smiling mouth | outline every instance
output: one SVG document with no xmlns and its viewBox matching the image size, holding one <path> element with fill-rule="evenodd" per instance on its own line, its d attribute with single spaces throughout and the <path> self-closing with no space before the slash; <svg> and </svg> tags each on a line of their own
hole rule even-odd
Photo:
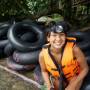
<svg viewBox="0 0 90 90">
<path fill-rule="evenodd" d="M 62 44 L 62 42 L 60 43 L 53 43 L 58 46 Z"/>
<path fill-rule="evenodd" d="M 59 47 L 63 44 L 54 44 L 55 47 Z"/>
<path fill-rule="evenodd" d="M 57 44 L 59 45 L 55 44 L 55 46 L 61 46 L 61 44 Z"/>
<path fill-rule="evenodd" d="M 63 43 L 54 43 L 54 46 L 59 47 L 63 46 Z"/>
</svg>

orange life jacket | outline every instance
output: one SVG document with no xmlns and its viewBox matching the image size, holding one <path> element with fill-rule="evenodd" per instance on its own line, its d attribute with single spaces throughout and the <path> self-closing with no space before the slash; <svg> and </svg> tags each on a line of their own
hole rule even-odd
<svg viewBox="0 0 90 90">
<path fill-rule="evenodd" d="M 73 53 L 73 47 L 75 43 L 76 39 L 74 38 L 67 38 L 67 42 L 64 49 L 62 59 L 61 61 L 62 69 L 66 78 L 68 79 L 66 80 L 69 80 L 74 76 L 78 74 L 79 74 L 80 70 L 80 67 L 78 61 L 74 58 Z M 48 48 L 43 48 L 42 50 L 44 58 L 44 63 L 45 61 L 46 68 L 49 72 L 50 73 L 55 77 L 59 77 L 60 76 L 58 70 L 57 72 L 57 68 L 51 58 L 48 52 Z"/>
</svg>

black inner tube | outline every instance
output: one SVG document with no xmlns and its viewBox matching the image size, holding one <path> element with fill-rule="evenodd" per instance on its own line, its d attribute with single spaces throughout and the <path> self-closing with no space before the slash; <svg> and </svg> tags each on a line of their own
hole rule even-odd
<svg viewBox="0 0 90 90">
<path fill-rule="evenodd" d="M 36 25 L 36 24 L 29 22 L 20 22 L 22 23 L 18 23 L 12 26 L 9 31 L 8 33 L 8 37 L 10 41 L 16 49 L 20 50 L 21 51 L 25 51 L 36 50 L 42 47 L 42 46 L 45 42 L 45 36 L 44 32 L 40 29 L 41 28 Z M 20 34 L 23 34 L 27 32 L 33 32 L 35 35 L 36 41 L 32 43 L 33 42 L 25 42 L 18 37 L 22 35 Z"/>
</svg>

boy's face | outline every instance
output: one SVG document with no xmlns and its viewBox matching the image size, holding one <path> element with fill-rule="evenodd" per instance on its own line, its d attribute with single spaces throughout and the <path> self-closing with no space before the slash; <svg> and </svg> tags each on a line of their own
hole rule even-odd
<svg viewBox="0 0 90 90">
<path fill-rule="evenodd" d="M 51 32 L 49 36 L 48 37 L 48 41 L 51 45 L 51 47 L 58 49 L 62 48 L 62 47 L 65 43 L 66 37 L 65 33 L 61 33 L 63 32 L 59 33 Z"/>
</svg>

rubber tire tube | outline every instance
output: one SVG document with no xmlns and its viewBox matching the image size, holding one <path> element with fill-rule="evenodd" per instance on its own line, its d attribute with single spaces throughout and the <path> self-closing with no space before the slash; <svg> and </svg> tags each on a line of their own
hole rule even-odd
<svg viewBox="0 0 90 90">
<path fill-rule="evenodd" d="M 0 23 L 0 29 L 2 29 L 2 28 L 10 26 L 10 23 L 8 22 L 2 22 L 4 23 Z"/>
<path fill-rule="evenodd" d="M 7 33 L 11 25 L 9 22 L 5 22 L 1 24 L 0 27 L 0 40 L 3 36 L 7 37 Z"/>
<path fill-rule="evenodd" d="M 7 64 L 8 68 L 9 68 L 16 71 L 24 71 L 31 70 L 35 68 L 35 65 L 22 65 L 18 64 L 15 62 L 14 61 L 12 57 L 8 57 L 7 60 Z"/>
<path fill-rule="evenodd" d="M 85 50 L 89 48 L 90 47 L 90 43 L 89 43 L 87 35 L 83 32 L 79 31 L 73 31 L 75 32 L 70 32 L 66 35 L 69 37 L 76 37 L 77 40 L 76 41 L 77 45 L 83 50 Z"/>
<path fill-rule="evenodd" d="M 36 50 L 38 51 L 24 52 L 26 53 L 18 51 L 14 51 L 13 56 L 13 57 L 15 61 L 16 62 L 23 65 L 32 64 L 36 64 L 37 66 L 39 57 L 40 50 Z"/>
<path fill-rule="evenodd" d="M 7 36 L 7 34 L 9 27 L 4 27 L 6 28 L 0 29 L 0 38 L 2 38 L 4 36 L 8 37 Z"/>
<path fill-rule="evenodd" d="M 9 42 L 5 47 L 4 49 L 4 53 L 5 53 L 7 57 L 12 56 L 15 49 Z"/>
<path fill-rule="evenodd" d="M 39 27 L 35 24 L 31 22 L 19 22 L 19 23 L 12 25 L 12 26 L 9 30 L 8 34 L 8 38 L 12 44 L 17 50 L 22 51 L 27 51 L 36 50 L 42 48 L 42 46 L 45 42 L 45 35 L 40 28 L 41 27 Z M 20 31 L 21 34 L 22 30 L 23 29 L 25 30 L 23 31 L 28 31 L 28 29 L 31 33 L 32 32 L 36 33 L 36 38 L 38 38 L 36 42 L 32 43 L 28 42 L 30 43 L 27 42 L 27 43 L 22 40 L 16 36 L 19 36 L 17 35 Z"/>
<path fill-rule="evenodd" d="M 5 53 L 4 52 L 4 48 L 0 48 L 0 60 L 5 60 L 3 59 L 7 57 Z"/>
<path fill-rule="evenodd" d="M 10 41 L 6 40 L 0 40 L 0 48 L 4 48 L 8 43 Z"/>
<path fill-rule="evenodd" d="M 86 50 L 88 51 L 84 51 L 84 55 L 85 55 L 88 65 L 90 66 L 90 49 Z"/>
<path fill-rule="evenodd" d="M 21 39 L 24 41 L 31 42 L 33 42 L 31 43 L 36 42 L 37 38 L 36 40 L 35 35 L 33 32 L 26 32 L 28 33 L 24 33 L 21 37 Z"/>
<path fill-rule="evenodd" d="M 90 56 L 87 56 L 86 59 L 89 66 L 90 66 Z"/>
</svg>

